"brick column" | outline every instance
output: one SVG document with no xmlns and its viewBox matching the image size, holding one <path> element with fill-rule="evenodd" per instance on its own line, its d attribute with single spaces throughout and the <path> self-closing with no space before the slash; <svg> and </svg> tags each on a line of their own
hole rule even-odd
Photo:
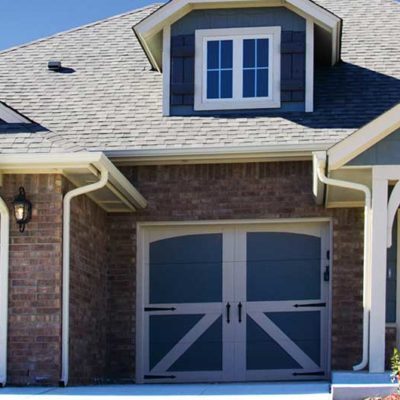
<svg viewBox="0 0 400 400">
<path fill-rule="evenodd" d="M 33 203 L 33 216 L 24 233 L 20 233 L 11 214 L 10 251 L 9 303 L 8 376 L 8 384 L 58 384 L 60 369 L 61 317 L 62 219 L 62 192 L 63 178 L 59 175 L 5 175 L 1 194 L 11 207 L 11 203 L 20 186 L 24 187 L 28 199 Z"/>
</svg>

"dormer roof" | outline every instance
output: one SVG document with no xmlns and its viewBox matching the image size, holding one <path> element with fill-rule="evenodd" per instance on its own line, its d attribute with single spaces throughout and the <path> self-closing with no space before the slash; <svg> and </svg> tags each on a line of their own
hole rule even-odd
<svg viewBox="0 0 400 400">
<path fill-rule="evenodd" d="M 164 27 L 169 26 L 193 10 L 208 9 L 235 8 L 266 7 L 285 7 L 305 18 L 310 18 L 316 24 L 328 32 L 332 43 L 332 65 L 339 61 L 340 57 L 341 26 L 342 20 L 332 12 L 325 8 L 310 0 L 171 0 L 149 15 L 133 27 L 133 29 L 144 49 L 153 67 L 158 71 L 162 71 L 162 34 Z"/>
</svg>

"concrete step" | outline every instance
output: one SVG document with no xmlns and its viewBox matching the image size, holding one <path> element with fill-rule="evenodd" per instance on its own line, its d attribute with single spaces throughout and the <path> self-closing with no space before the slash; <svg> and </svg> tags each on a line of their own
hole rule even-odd
<svg viewBox="0 0 400 400">
<path fill-rule="evenodd" d="M 383 397 L 392 393 L 396 390 L 397 386 L 396 384 L 391 382 L 390 374 L 389 372 L 376 374 L 364 372 L 333 372 L 332 376 L 331 391 L 333 400 L 359 400 L 368 397 Z"/>
</svg>

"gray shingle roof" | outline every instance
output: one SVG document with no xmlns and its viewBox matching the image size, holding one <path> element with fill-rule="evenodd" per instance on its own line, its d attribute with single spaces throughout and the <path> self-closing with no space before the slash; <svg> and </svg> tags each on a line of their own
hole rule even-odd
<svg viewBox="0 0 400 400">
<path fill-rule="evenodd" d="M 241 146 L 327 145 L 342 139 L 400 101 L 400 5 L 393 0 L 320 0 L 316 2 L 344 19 L 342 56 L 343 62 L 333 68 L 317 71 L 315 86 L 315 113 L 292 113 L 252 116 L 246 115 L 227 117 L 162 117 L 162 78 L 160 74 L 150 70 L 148 61 L 133 33 L 131 27 L 159 6 L 154 6 L 138 10 L 0 53 L 0 99 L 46 128 L 48 132 L 0 133 L 0 152 L 23 151 L 25 142 L 25 151 L 77 151 L 84 149 L 101 151 Z M 69 70 L 60 74 L 47 71 L 47 61 L 58 58 Z"/>
</svg>

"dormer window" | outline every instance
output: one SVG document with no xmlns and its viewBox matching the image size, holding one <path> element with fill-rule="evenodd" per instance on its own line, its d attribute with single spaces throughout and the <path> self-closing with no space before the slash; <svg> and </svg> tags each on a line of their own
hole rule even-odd
<svg viewBox="0 0 400 400">
<path fill-rule="evenodd" d="M 195 110 L 221 110 L 267 108 L 275 108 L 280 107 L 280 59 L 281 27 L 259 27 L 257 28 L 244 28 L 199 30 L 195 32 L 196 41 L 195 58 Z"/>
</svg>

